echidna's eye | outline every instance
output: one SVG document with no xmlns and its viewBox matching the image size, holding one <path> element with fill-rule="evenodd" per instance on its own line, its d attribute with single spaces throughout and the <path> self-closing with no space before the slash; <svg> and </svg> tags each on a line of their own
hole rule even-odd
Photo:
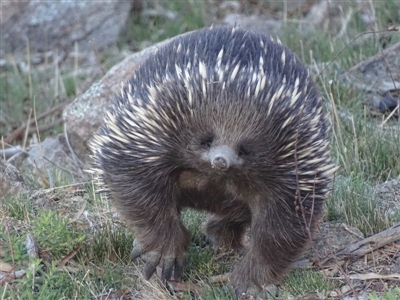
<svg viewBox="0 0 400 300">
<path fill-rule="evenodd" d="M 200 144 L 201 146 L 206 148 L 210 148 L 213 142 L 213 138 L 209 136 L 201 140 Z"/>
<path fill-rule="evenodd" d="M 246 156 L 250 154 L 250 152 L 246 147 L 242 146 L 240 146 L 238 151 L 238 155 L 241 156 Z"/>
</svg>

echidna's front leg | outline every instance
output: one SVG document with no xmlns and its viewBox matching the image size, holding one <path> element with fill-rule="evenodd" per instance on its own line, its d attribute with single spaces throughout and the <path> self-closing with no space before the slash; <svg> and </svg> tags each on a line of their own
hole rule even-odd
<svg viewBox="0 0 400 300">
<path fill-rule="evenodd" d="M 187 231 L 181 223 L 173 225 L 169 224 L 169 233 L 168 229 L 159 231 L 155 228 L 149 228 L 138 230 L 139 234 L 136 235 L 133 245 L 131 256 L 133 260 L 140 257 L 145 261 L 145 265 L 143 273 L 145 278 L 148 279 L 153 275 L 159 265 L 162 269 L 161 277 L 166 280 L 170 280 L 173 274 L 174 280 L 180 280 L 183 272 L 186 254 L 189 242 L 189 237 Z"/>
<path fill-rule="evenodd" d="M 153 190 L 154 195 L 148 195 L 144 192 L 140 193 L 123 195 L 119 194 L 114 201 L 122 217 L 127 221 L 128 225 L 133 228 L 135 235 L 131 257 L 133 259 L 140 257 L 145 261 L 144 276 L 147 280 L 152 276 L 158 266 L 162 267 L 162 278 L 169 281 L 174 274 L 174 279 L 179 280 L 182 274 L 187 249 L 188 249 L 190 238 L 187 230 L 181 222 L 180 211 L 173 201 L 174 197 L 163 190 L 157 191 Z"/>
</svg>

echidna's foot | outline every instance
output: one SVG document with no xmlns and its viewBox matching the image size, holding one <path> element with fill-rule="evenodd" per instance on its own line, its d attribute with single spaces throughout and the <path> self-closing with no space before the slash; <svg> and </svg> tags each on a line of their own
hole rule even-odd
<svg viewBox="0 0 400 300">
<path fill-rule="evenodd" d="M 211 236 L 205 234 L 203 237 L 203 238 L 205 245 L 209 246 L 214 248 L 214 244 L 215 242 L 213 240 Z"/>
<path fill-rule="evenodd" d="M 277 287 L 283 278 L 285 269 L 287 268 L 286 264 L 279 260 L 278 257 L 269 259 L 268 256 L 261 256 L 260 252 L 262 249 L 256 249 L 250 247 L 248 251 L 238 264 L 235 267 L 230 276 L 230 282 L 234 288 L 238 299 L 247 299 L 243 296 L 256 291 L 258 296 L 263 295 L 267 298 L 277 293 Z M 263 255 L 267 254 L 268 249 L 264 249 Z M 270 253 L 280 253 L 275 250 Z"/>
<path fill-rule="evenodd" d="M 157 266 L 160 266 L 162 270 L 161 275 L 161 279 L 168 281 L 172 278 L 175 280 L 181 280 L 184 268 L 186 254 L 177 252 L 173 253 L 163 253 L 159 250 L 144 251 L 142 243 L 137 240 L 135 240 L 133 244 L 133 248 L 130 255 L 132 260 L 134 260 L 140 257 L 145 263 L 143 274 L 144 278 L 148 280 L 155 273 Z"/>
<path fill-rule="evenodd" d="M 204 241 L 207 246 L 211 247 L 215 254 L 219 254 L 227 252 L 234 251 L 240 253 L 244 252 L 238 249 L 238 247 L 234 248 L 230 242 L 226 243 L 213 236 L 209 235 L 205 235 L 204 237 Z"/>
</svg>

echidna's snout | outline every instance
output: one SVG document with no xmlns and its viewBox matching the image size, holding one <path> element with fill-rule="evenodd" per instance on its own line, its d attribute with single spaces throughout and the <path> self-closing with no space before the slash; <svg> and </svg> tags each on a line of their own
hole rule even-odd
<svg viewBox="0 0 400 300">
<path fill-rule="evenodd" d="M 209 158 L 211 162 L 212 168 L 215 168 L 220 170 L 223 171 L 227 170 L 238 161 L 238 159 L 237 155 L 234 150 L 227 146 L 217 146 L 219 147 L 214 147 L 210 149 L 209 154 Z"/>
</svg>

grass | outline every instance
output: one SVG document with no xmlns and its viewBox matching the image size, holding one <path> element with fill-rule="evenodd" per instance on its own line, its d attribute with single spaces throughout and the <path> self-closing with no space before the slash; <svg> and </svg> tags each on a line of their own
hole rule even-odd
<svg viewBox="0 0 400 300">
<path fill-rule="evenodd" d="M 319 297 L 327 296 L 330 291 L 334 289 L 334 285 L 333 282 L 329 281 L 325 276 L 318 272 L 311 270 L 304 269 L 306 270 L 297 270 L 293 272 L 285 279 L 284 283 L 285 289 L 288 293 L 288 295 L 301 296 L 311 292 L 317 293 Z"/>
<path fill-rule="evenodd" d="M 375 234 L 389 227 L 400 220 L 398 218 L 392 219 L 388 216 L 377 201 L 372 187 L 361 178 L 354 175 L 349 177 L 339 176 L 335 181 L 335 191 L 332 198 L 327 201 L 327 210 L 328 220 L 335 221 L 339 220 L 359 229 L 365 236 Z"/>
<path fill-rule="evenodd" d="M 206 14 L 207 5 L 207 1 L 196 1 L 192 0 L 186 1 L 179 1 L 175 0 L 166 2 L 158 3 L 153 10 L 155 14 L 139 15 L 135 15 L 131 16 L 125 30 L 121 33 L 120 44 L 120 48 L 130 42 L 135 50 L 175 36 L 179 34 L 201 28 L 205 26 L 204 18 Z"/>
<path fill-rule="evenodd" d="M 368 299 L 371 300 L 396 300 L 400 298 L 400 287 L 399 289 L 398 287 L 384 293 L 383 295 L 379 296 L 378 295 L 375 291 L 369 295 Z"/>
<path fill-rule="evenodd" d="M 0 105 L 2 113 L 7 121 L 7 123 L 0 122 L 0 135 L 6 136 L 9 131 L 17 128 L 24 123 L 30 118 L 34 119 L 34 112 L 38 115 L 53 106 L 63 101 L 76 95 L 75 83 L 67 76 L 63 79 L 61 74 L 54 76 L 54 71 L 50 65 L 47 69 L 52 71 L 45 73 L 35 69 L 28 60 L 27 65 L 31 66 L 26 70 L 21 70 L 16 66 L 11 70 L 7 70 L 0 75 Z M 47 123 L 54 122 L 56 116 L 52 115 L 46 119 L 37 121 L 39 126 Z M 57 133 L 52 130 L 51 134 Z"/>
<path fill-rule="evenodd" d="M 143 266 L 140 262 L 131 263 L 129 257 L 134 236 L 116 217 L 113 209 L 105 197 L 95 194 L 92 184 L 75 184 L 74 179 L 69 172 L 58 169 L 41 171 L 38 177 L 24 171 L 25 180 L 33 190 L 42 190 L 36 198 L 23 195 L 7 197 L 1 200 L 0 215 L 0 262 L 26 272 L 25 276 L 12 280 L 0 287 L 0 299 L 91 299 L 104 295 L 153 295 L 148 299 L 235 299 L 234 292 L 227 283 L 218 284 L 210 282 L 210 278 L 230 271 L 233 264 L 238 257 L 234 255 L 216 255 L 211 248 L 205 245 L 201 229 L 205 214 L 188 210 L 184 212 L 182 218 L 191 235 L 191 243 L 188 253 L 187 267 L 184 276 L 186 282 L 195 283 L 198 289 L 172 294 L 154 282 L 144 281 L 140 273 Z M 346 5 L 352 6 L 354 12 L 343 35 L 334 39 L 333 35 L 318 29 L 312 34 L 305 36 L 294 26 L 289 24 L 280 37 L 282 42 L 315 70 L 315 79 L 329 110 L 332 123 L 332 153 L 337 164 L 341 166 L 335 182 L 333 195 L 326 203 L 326 220 L 344 222 L 359 229 L 366 236 L 377 233 L 400 221 L 400 213 L 389 216 L 377 200 L 376 185 L 387 180 L 397 178 L 400 174 L 400 134 L 397 121 L 390 121 L 382 127 L 380 119 L 370 117 L 362 104 L 363 96 L 358 90 L 341 82 L 338 75 L 344 70 L 379 52 L 383 46 L 380 40 L 372 35 L 365 39 L 358 39 L 351 43 L 356 35 L 367 29 L 356 12 L 358 8 L 350 0 Z M 47 66 L 45 74 L 27 61 L 29 68 L 25 70 L 15 64 L 0 74 L 0 100 L 1 116 L 5 116 L 7 122 L 0 122 L 0 135 L 6 136 L 27 119 L 34 107 L 38 115 L 52 105 L 76 96 L 86 76 L 76 75 L 75 65 Z M 176 1 L 157 1 L 157 9 L 163 13 L 143 16 L 132 16 L 125 32 L 120 35 L 119 49 L 130 48 L 136 50 L 181 33 L 199 28 L 207 24 L 206 17 L 212 4 L 204 1 Z M 280 289 L 280 299 L 300 297 L 311 294 L 329 297 L 330 291 L 339 290 L 342 283 L 327 277 L 316 270 L 306 269 L 293 271 L 283 283 Z M 400 22 L 399 2 L 394 0 L 372 3 L 376 14 L 375 24 L 379 30 Z M 379 294 L 371 293 L 368 299 L 398 299 L 400 291 L 396 288 Z M 39 259 L 29 255 L 25 243 L 28 235 L 32 235 L 38 246 Z M 102 69 L 106 70 L 113 65 L 112 52 L 98 54 Z M 386 33 L 391 37 L 383 47 L 388 47 L 400 40 L 399 34 Z M 320 63 L 330 62 L 334 57 L 334 62 L 325 68 Z M 50 120 L 45 118 L 39 125 Z"/>
<path fill-rule="evenodd" d="M 72 209 L 73 205 L 69 203 L 69 211 L 63 210 L 64 202 L 56 211 L 52 210 L 54 203 L 41 207 L 32 199 L 28 199 L 24 194 L 17 197 L 8 197 L 2 201 L 2 220 L 0 238 L 0 243 L 3 262 L 14 266 L 15 270 L 26 269 L 26 275 L 13 281 L 13 284 L 0 287 L 0 294 L 6 299 L 89 299 L 102 293 L 121 289 L 124 283 L 128 286 L 135 286 L 137 277 L 126 275 L 134 273 L 133 268 L 128 262 L 132 243 L 132 236 L 125 228 L 109 222 L 96 226 L 91 221 L 84 225 L 84 218 L 79 221 L 75 220 L 76 210 Z M 27 250 L 26 241 L 28 235 L 34 239 L 40 259 L 28 254 Z M 15 220 L 9 226 L 7 220 Z M 95 206 L 88 205 L 88 209 L 92 210 Z M 95 217 L 91 215 L 87 218 L 93 218 L 94 222 Z M 65 267 L 65 262 L 69 263 Z"/>
</svg>

